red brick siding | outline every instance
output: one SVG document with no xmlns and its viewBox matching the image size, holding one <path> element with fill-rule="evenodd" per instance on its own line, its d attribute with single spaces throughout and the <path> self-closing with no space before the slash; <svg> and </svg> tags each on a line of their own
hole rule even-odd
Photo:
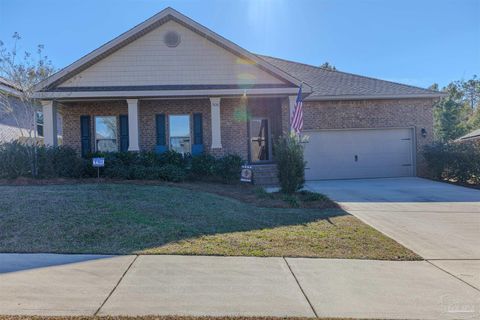
<svg viewBox="0 0 480 320">
<path fill-rule="evenodd" d="M 168 145 L 169 139 L 169 125 L 168 116 L 173 115 L 186 114 L 190 115 L 191 134 L 193 131 L 193 113 L 201 113 L 203 121 L 203 142 L 205 150 L 209 150 L 211 145 L 210 108 L 210 103 L 209 99 L 187 99 L 183 100 L 151 100 L 139 101 L 139 128 L 140 150 L 153 150 L 156 144 L 156 114 L 165 114 L 166 118 L 166 140 Z M 192 145 L 193 143 L 193 135 L 192 137 Z"/>
<path fill-rule="evenodd" d="M 90 102 L 69 103 L 60 105 L 59 110 L 63 118 L 63 144 L 74 148 L 79 154 L 81 151 L 80 128 L 80 117 L 83 115 L 91 115 L 91 128 L 92 130 L 91 135 L 92 139 L 91 144 L 93 152 L 95 147 L 94 136 L 94 116 L 117 116 L 117 124 L 118 122 L 118 116 L 124 114 L 124 115 L 128 114 L 128 108 L 125 100 L 118 101 Z M 117 131 L 117 142 L 120 139 L 118 129 Z"/>
<path fill-rule="evenodd" d="M 329 129 L 370 128 L 380 128 L 411 127 L 415 129 L 416 137 L 416 145 L 417 175 L 426 175 L 425 164 L 421 151 L 424 146 L 433 142 L 433 99 L 398 99 L 396 100 L 370 100 L 348 101 L 304 101 L 304 130 Z M 422 137 L 421 132 L 422 127 L 426 129 L 427 133 L 426 138 Z"/>
<path fill-rule="evenodd" d="M 211 124 L 210 99 L 180 99 L 178 100 L 149 100 L 139 101 L 139 137 L 141 150 L 152 150 L 156 144 L 156 131 L 155 114 L 165 114 L 167 118 L 166 124 L 167 144 L 168 142 L 168 115 L 175 114 L 185 114 L 202 113 L 203 119 L 203 140 L 206 151 L 218 156 L 234 153 L 245 159 L 248 157 L 248 141 L 246 105 L 242 99 L 221 99 L 221 121 L 222 149 L 211 150 Z M 81 152 L 80 133 L 80 116 L 89 114 L 92 118 L 92 146 L 94 146 L 93 132 L 94 128 L 94 116 L 109 115 L 117 116 L 128 113 L 127 102 L 122 101 L 89 102 L 67 103 L 60 106 L 60 111 L 63 115 L 64 122 L 63 129 L 63 138 L 64 144 L 73 147 L 77 152 Z M 192 118 L 190 124 L 194 124 Z"/>
<path fill-rule="evenodd" d="M 168 140 L 168 114 L 184 114 L 203 113 L 203 138 L 206 151 L 218 156 L 233 153 L 240 155 L 244 159 L 248 159 L 248 126 L 247 119 L 251 116 L 267 116 L 271 118 L 272 131 L 276 136 L 280 131 L 288 132 L 289 124 L 289 112 L 288 99 L 261 99 L 221 98 L 221 121 L 222 149 L 211 150 L 211 126 L 210 99 L 147 100 L 139 101 L 140 141 L 140 149 L 145 150 L 152 150 L 156 143 L 155 114 L 162 113 L 167 116 L 167 142 Z M 417 171 L 419 175 L 423 174 L 425 165 L 420 152 L 423 146 L 433 141 L 433 99 L 398 99 L 393 100 L 331 101 L 304 101 L 304 130 L 365 128 L 414 127 L 416 132 L 417 162 Z M 61 106 L 60 110 L 63 115 L 63 142 L 80 152 L 80 115 L 92 115 L 92 128 L 95 115 L 117 115 L 128 114 L 126 100 L 115 101 L 70 103 Z M 427 137 L 423 138 L 420 133 L 422 128 L 427 129 Z M 93 135 L 92 131 L 92 146 L 94 146 Z"/>
</svg>

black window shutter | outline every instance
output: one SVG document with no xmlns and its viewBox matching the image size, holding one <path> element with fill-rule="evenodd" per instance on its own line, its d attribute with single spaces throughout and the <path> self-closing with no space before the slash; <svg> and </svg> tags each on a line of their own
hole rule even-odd
<svg viewBox="0 0 480 320">
<path fill-rule="evenodd" d="M 202 114 L 200 113 L 195 113 L 193 116 L 193 120 L 194 142 L 195 145 L 202 145 L 203 143 L 203 131 Z"/>
<path fill-rule="evenodd" d="M 166 144 L 166 127 L 165 114 L 157 114 L 156 117 L 156 134 L 157 146 L 165 146 Z"/>
<path fill-rule="evenodd" d="M 126 152 L 128 151 L 129 143 L 128 119 L 128 115 L 121 115 L 119 116 L 120 128 L 120 151 L 122 152 Z"/>
<path fill-rule="evenodd" d="M 90 116 L 86 115 L 80 117 L 81 133 L 81 153 L 82 157 L 84 157 L 90 153 L 91 153 L 91 127 Z"/>
</svg>

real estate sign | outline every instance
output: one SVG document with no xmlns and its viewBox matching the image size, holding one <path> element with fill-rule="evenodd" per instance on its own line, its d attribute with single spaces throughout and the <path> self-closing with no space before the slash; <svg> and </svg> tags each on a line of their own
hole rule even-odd
<svg viewBox="0 0 480 320">
<path fill-rule="evenodd" d="M 106 159 L 102 158 L 92 158 L 92 163 L 93 167 L 95 167 L 100 168 L 98 167 L 103 167 L 105 166 L 105 162 L 104 160 Z"/>
</svg>

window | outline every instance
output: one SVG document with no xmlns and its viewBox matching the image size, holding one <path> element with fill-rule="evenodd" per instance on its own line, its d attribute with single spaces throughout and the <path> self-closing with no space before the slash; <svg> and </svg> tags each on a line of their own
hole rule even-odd
<svg viewBox="0 0 480 320">
<path fill-rule="evenodd" d="M 44 127 L 43 112 L 37 111 L 36 110 L 35 118 L 37 133 L 37 134 L 39 137 L 43 137 L 44 135 Z"/>
<path fill-rule="evenodd" d="M 95 141 L 96 151 L 103 152 L 114 152 L 118 151 L 117 140 L 117 120 L 115 116 L 96 116 L 95 119 Z"/>
<path fill-rule="evenodd" d="M 183 154 L 190 153 L 191 151 L 190 123 L 190 115 L 169 115 L 169 129 L 170 145 L 170 149 Z"/>
</svg>

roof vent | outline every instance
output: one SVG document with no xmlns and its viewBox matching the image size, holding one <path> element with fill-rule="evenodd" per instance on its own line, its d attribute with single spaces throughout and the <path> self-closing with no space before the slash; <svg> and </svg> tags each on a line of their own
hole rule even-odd
<svg viewBox="0 0 480 320">
<path fill-rule="evenodd" d="M 174 47 L 178 46 L 181 40 L 180 36 L 177 32 L 173 31 L 170 31 L 166 33 L 164 37 L 164 43 L 169 47 Z"/>
</svg>

